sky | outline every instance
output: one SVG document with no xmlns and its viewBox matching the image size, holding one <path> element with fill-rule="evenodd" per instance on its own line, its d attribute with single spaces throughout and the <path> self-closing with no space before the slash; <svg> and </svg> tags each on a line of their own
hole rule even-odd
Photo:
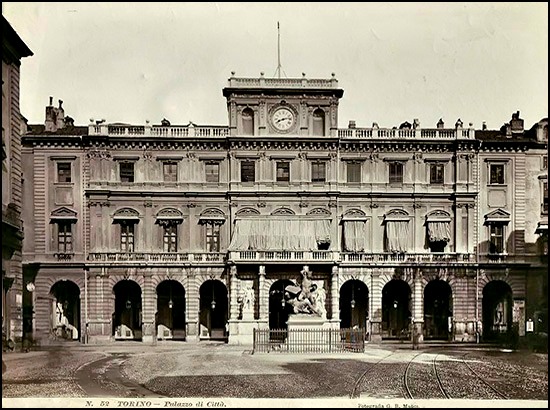
<svg viewBox="0 0 550 410">
<path fill-rule="evenodd" d="M 23 59 L 21 66 L 21 111 L 31 124 L 43 123 L 49 96 L 62 100 L 66 115 L 71 116 L 77 125 L 86 125 L 93 119 L 142 125 L 148 120 L 157 125 L 165 117 L 173 124 L 228 125 L 227 108 L 222 92 L 233 70 L 237 77 L 274 77 L 277 69 L 277 21 L 280 25 L 280 50 L 282 77 L 300 78 L 304 72 L 308 78 L 330 78 L 334 72 L 344 93 L 339 106 L 339 127 L 344 128 L 354 119 L 359 127 L 370 127 L 374 121 L 381 127 L 392 127 L 417 118 L 422 127 L 434 127 L 441 117 L 450 128 L 459 119 L 480 129 L 484 120 L 490 129 L 498 129 L 518 110 L 527 128 L 548 115 L 548 3 L 384 3 L 258 2 L 98 3 L 2 2 L 2 13 L 35 55 Z"/>
</svg>

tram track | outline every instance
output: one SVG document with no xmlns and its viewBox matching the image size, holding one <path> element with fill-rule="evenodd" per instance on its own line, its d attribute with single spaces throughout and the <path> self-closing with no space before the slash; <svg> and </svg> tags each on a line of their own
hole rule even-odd
<svg viewBox="0 0 550 410">
<path fill-rule="evenodd" d="M 389 357 L 394 353 L 390 352 L 389 354 L 383 357 L 374 363 L 371 363 L 363 373 L 357 378 L 355 382 L 352 390 L 350 394 L 350 398 L 358 398 L 360 394 L 359 390 L 361 386 L 366 378 L 366 375 L 371 372 L 383 361 Z"/>
<path fill-rule="evenodd" d="M 475 371 L 465 359 L 465 357 L 470 353 L 468 352 L 462 356 L 461 360 L 476 377 L 491 390 L 501 398 L 501 399 L 508 400 L 508 397 L 497 389 L 491 384 L 489 383 Z"/>
<path fill-rule="evenodd" d="M 417 381 L 415 382 L 419 385 L 421 381 L 423 385 L 421 391 L 428 397 L 421 397 L 424 398 L 440 398 L 438 397 L 450 399 L 449 395 L 443 386 L 437 367 L 437 358 L 440 353 L 436 353 L 431 361 L 431 372 L 424 371 L 424 373 L 428 373 L 428 377 L 421 378 L 423 377 L 416 376 Z M 430 354 L 426 352 L 420 352 L 413 357 L 408 363 L 403 376 L 403 382 L 406 398 L 411 399 L 415 399 L 413 392 L 414 389 L 411 385 L 411 370 L 414 364 L 418 366 L 423 366 L 423 364 L 414 361 L 421 355 Z M 437 389 L 433 388 L 434 384 L 433 381 L 435 377 Z M 432 382 L 427 381 L 432 379 Z"/>
</svg>

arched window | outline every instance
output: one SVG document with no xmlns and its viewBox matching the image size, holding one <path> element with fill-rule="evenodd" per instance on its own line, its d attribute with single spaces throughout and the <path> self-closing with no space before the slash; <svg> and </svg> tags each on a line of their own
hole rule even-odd
<svg viewBox="0 0 550 410">
<path fill-rule="evenodd" d="M 243 126 L 242 131 L 243 135 L 254 135 L 254 114 L 253 110 L 247 107 L 242 112 L 242 122 Z"/>
<path fill-rule="evenodd" d="M 324 111 L 318 108 L 313 113 L 313 135 L 316 136 L 324 136 L 325 134 L 325 115 Z"/>
</svg>

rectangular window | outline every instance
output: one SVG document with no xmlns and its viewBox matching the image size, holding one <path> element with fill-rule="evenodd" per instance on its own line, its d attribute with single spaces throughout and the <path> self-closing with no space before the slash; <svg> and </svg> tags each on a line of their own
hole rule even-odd
<svg viewBox="0 0 550 410">
<path fill-rule="evenodd" d="M 393 163 L 389 163 L 389 182 L 392 183 L 398 183 L 402 184 L 403 182 L 403 164 L 399 162 L 391 162 Z"/>
<path fill-rule="evenodd" d="M 500 224 L 490 224 L 490 244 L 489 253 L 495 254 L 498 253 L 502 253 L 504 250 L 504 226 Z"/>
<path fill-rule="evenodd" d="M 120 225 L 121 233 L 121 252 L 134 252 L 134 223 L 123 223 Z"/>
<path fill-rule="evenodd" d="M 325 182 L 326 180 L 326 162 L 322 161 L 314 161 L 316 162 L 312 162 L 312 182 Z"/>
<path fill-rule="evenodd" d="M 351 162 L 347 162 L 346 169 L 347 167 L 347 182 L 350 183 L 360 183 L 361 181 L 361 177 L 362 163 L 357 161 L 349 161 Z"/>
<path fill-rule="evenodd" d="M 542 169 L 548 169 L 548 156 L 546 155 L 544 155 L 542 159 Z"/>
<path fill-rule="evenodd" d="M 504 184 L 504 173 L 505 169 L 504 168 L 504 164 L 490 164 L 490 184 Z"/>
<path fill-rule="evenodd" d="M 206 182 L 219 182 L 219 163 L 217 162 L 206 162 L 205 165 Z"/>
<path fill-rule="evenodd" d="M 288 182 L 290 179 L 290 162 L 286 161 L 280 161 L 276 163 L 276 181 L 279 182 Z"/>
<path fill-rule="evenodd" d="M 63 253 L 68 253 L 73 251 L 72 234 L 72 223 L 68 221 L 62 221 L 58 223 L 58 252 Z"/>
<path fill-rule="evenodd" d="M 241 161 L 241 182 L 255 182 L 255 163 L 254 161 L 250 161 L 244 160 L 246 161 Z"/>
<path fill-rule="evenodd" d="M 58 162 L 57 165 L 57 182 L 68 183 L 72 182 L 71 181 L 71 163 L 67 162 Z"/>
<path fill-rule="evenodd" d="M 442 164 L 430 164 L 430 184 L 443 184 L 444 182 L 444 165 Z"/>
<path fill-rule="evenodd" d="M 177 177 L 178 169 L 177 162 L 163 162 L 163 171 L 164 181 L 167 182 L 177 182 Z"/>
<path fill-rule="evenodd" d="M 164 252 L 177 252 L 177 224 L 170 224 L 163 227 L 163 248 Z"/>
<path fill-rule="evenodd" d="M 206 235 L 206 248 L 208 252 L 220 252 L 220 225 L 213 223 L 205 223 Z"/>
<path fill-rule="evenodd" d="M 542 213 L 547 214 L 548 214 L 548 182 L 543 182 L 543 196 Z"/>
<path fill-rule="evenodd" d="M 134 182 L 134 163 L 132 162 L 122 162 L 118 165 L 120 165 L 120 181 L 123 182 Z"/>
</svg>

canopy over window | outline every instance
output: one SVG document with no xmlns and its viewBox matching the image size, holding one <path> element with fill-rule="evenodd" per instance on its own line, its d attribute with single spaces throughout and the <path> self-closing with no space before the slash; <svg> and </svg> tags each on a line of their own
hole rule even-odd
<svg viewBox="0 0 550 410">
<path fill-rule="evenodd" d="M 408 220 L 387 220 L 386 223 L 386 250 L 390 252 L 405 252 L 410 245 L 409 232 L 409 224 Z"/>
<path fill-rule="evenodd" d="M 326 219 L 286 219 L 248 218 L 235 220 L 235 225 L 229 249 L 234 251 L 237 250 L 317 250 L 320 244 L 325 244 L 330 243 L 330 220 Z"/>
<path fill-rule="evenodd" d="M 343 223 L 344 250 L 350 252 L 363 252 L 366 248 L 366 220 L 344 220 Z"/>
<path fill-rule="evenodd" d="M 451 236 L 450 223 L 447 221 L 428 221 L 427 225 L 428 231 L 428 238 L 430 242 L 450 242 Z"/>
</svg>

